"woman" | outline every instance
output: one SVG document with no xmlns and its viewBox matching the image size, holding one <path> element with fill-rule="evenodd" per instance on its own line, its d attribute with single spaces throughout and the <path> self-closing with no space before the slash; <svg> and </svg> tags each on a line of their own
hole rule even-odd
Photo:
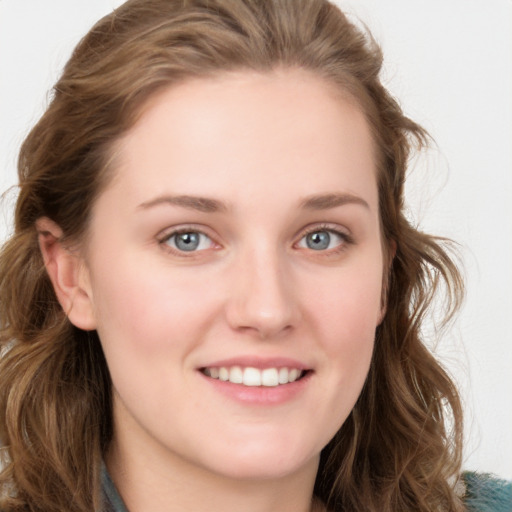
<svg viewBox="0 0 512 512">
<path fill-rule="evenodd" d="M 426 143 L 428 135 L 403 113 L 378 80 L 382 54 L 370 36 L 354 28 L 337 8 L 324 1 L 131 0 L 96 25 L 76 49 L 56 87 L 51 105 L 24 143 L 20 157 L 20 189 L 13 236 L 4 246 L 0 261 L 1 341 L 0 435 L 5 446 L 1 510 L 296 510 L 461 510 L 472 505 L 460 490 L 461 412 L 457 389 L 420 340 L 420 323 L 440 282 L 447 285 L 447 318 L 456 310 L 462 293 L 461 279 L 443 243 L 410 227 L 402 211 L 405 168 L 411 150 Z"/>
</svg>

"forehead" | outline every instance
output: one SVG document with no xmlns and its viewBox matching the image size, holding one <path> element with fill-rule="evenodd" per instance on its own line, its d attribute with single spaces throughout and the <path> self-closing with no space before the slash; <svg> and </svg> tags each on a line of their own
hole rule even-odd
<svg viewBox="0 0 512 512">
<path fill-rule="evenodd" d="M 375 182 L 374 146 L 368 124 L 356 101 L 337 87 L 302 69 L 285 69 L 264 73 L 242 71 L 219 74 L 213 77 L 188 80 L 159 92 L 146 103 L 136 124 L 116 145 L 117 179 L 142 193 L 155 194 L 159 189 L 170 187 L 181 193 L 193 192 L 201 195 L 224 194 L 236 198 L 238 191 L 274 181 L 277 187 L 305 189 L 312 195 L 340 186 L 340 179 L 345 178 L 345 186 L 356 189 Z"/>
</svg>

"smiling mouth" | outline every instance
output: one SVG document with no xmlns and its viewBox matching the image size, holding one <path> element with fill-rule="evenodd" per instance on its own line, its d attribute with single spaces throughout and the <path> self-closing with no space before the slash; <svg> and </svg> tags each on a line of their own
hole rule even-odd
<svg viewBox="0 0 512 512">
<path fill-rule="evenodd" d="M 207 367 L 200 370 L 203 374 L 210 378 L 222 381 L 245 386 L 252 387 L 264 386 L 265 387 L 276 387 L 292 383 L 297 381 L 304 377 L 309 371 L 295 368 L 282 367 L 280 368 L 269 368 L 261 369 L 250 367 L 230 366 L 232 367 Z"/>
</svg>

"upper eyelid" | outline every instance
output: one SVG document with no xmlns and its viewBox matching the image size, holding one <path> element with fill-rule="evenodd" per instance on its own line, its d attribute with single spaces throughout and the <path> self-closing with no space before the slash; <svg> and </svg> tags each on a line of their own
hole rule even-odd
<svg viewBox="0 0 512 512">
<path fill-rule="evenodd" d="M 317 224 L 312 224 L 305 227 L 300 230 L 297 234 L 295 238 L 301 240 L 305 236 L 312 233 L 320 231 L 328 231 L 333 232 L 342 236 L 351 238 L 352 236 L 350 230 L 341 226 L 328 223 L 321 223 Z"/>
<path fill-rule="evenodd" d="M 176 257 L 192 259 L 199 257 L 201 254 L 213 249 L 214 250 L 220 248 L 220 244 L 216 240 L 216 239 L 201 229 L 186 226 L 182 228 L 171 228 L 162 231 L 160 235 L 158 235 L 156 239 L 159 247 L 163 248 L 166 252 L 175 256 Z M 212 246 L 197 250 L 185 251 L 173 246 L 174 244 L 169 243 L 172 238 L 185 233 L 197 233 L 206 237 L 209 239 L 211 245 Z"/>
<path fill-rule="evenodd" d="M 214 236 L 207 229 L 193 225 L 181 225 L 178 227 L 170 227 L 163 230 L 159 232 L 156 237 L 159 241 L 163 241 L 167 240 L 173 236 L 179 234 L 191 232 L 192 233 L 197 233 L 202 234 L 214 240 Z"/>
<path fill-rule="evenodd" d="M 156 237 L 159 242 L 163 242 L 178 234 L 190 232 L 196 232 L 204 235 L 211 239 L 213 243 L 220 245 L 218 238 L 215 234 L 211 233 L 211 229 L 193 224 L 186 224 L 167 228 L 161 231 Z M 298 243 L 303 238 L 309 234 L 319 231 L 329 231 L 337 234 L 345 238 L 352 239 L 352 235 L 349 229 L 334 224 L 323 222 L 306 225 L 300 229 L 293 238 L 295 240 L 294 244 Z"/>
<path fill-rule="evenodd" d="M 313 251 L 318 255 L 331 256 L 339 253 L 345 250 L 350 246 L 355 244 L 355 241 L 351 233 L 347 228 L 343 228 L 338 225 L 334 226 L 330 224 L 317 224 L 311 225 L 301 231 L 292 247 L 298 250 L 311 251 L 312 249 L 300 246 L 301 242 L 310 234 L 324 231 L 333 233 L 341 239 L 340 243 L 338 243 L 336 247 L 323 250 Z"/>
</svg>

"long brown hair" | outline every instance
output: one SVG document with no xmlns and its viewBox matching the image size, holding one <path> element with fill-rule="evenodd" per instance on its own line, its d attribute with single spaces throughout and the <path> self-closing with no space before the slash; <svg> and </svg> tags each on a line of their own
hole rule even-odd
<svg viewBox="0 0 512 512">
<path fill-rule="evenodd" d="M 454 313 L 462 296 L 462 280 L 449 254 L 447 242 L 417 231 L 404 216 L 404 179 L 411 151 L 421 148 L 429 139 L 424 130 L 407 117 L 379 81 L 382 53 L 370 35 L 353 26 L 339 9 L 326 0 L 130 0 L 112 14 L 99 21 L 77 47 L 54 89 L 51 103 L 22 146 L 19 159 L 19 195 L 15 215 L 15 232 L 0 252 L 0 430 L 4 467 L 0 475 L 0 509 L 11 510 L 88 512 L 99 507 L 99 467 L 112 435 L 111 382 L 97 334 L 72 327 L 56 298 L 39 252 L 35 221 L 45 215 L 59 225 L 69 243 L 80 243 L 86 233 L 92 204 L 108 182 L 115 166 L 112 151 L 115 142 L 134 124 L 149 96 L 182 80 L 243 68 L 267 73 L 278 67 L 302 67 L 335 84 L 356 100 L 367 117 L 376 143 L 381 224 L 385 242 L 396 249 L 385 284 L 387 313 L 376 333 L 375 351 L 365 387 L 350 416 L 322 452 L 314 494 L 332 510 L 377 512 L 461 510 L 453 487 L 460 469 L 462 427 L 460 399 L 449 377 L 421 340 L 421 324 L 439 286 L 445 295 L 446 319 Z"/>
</svg>

